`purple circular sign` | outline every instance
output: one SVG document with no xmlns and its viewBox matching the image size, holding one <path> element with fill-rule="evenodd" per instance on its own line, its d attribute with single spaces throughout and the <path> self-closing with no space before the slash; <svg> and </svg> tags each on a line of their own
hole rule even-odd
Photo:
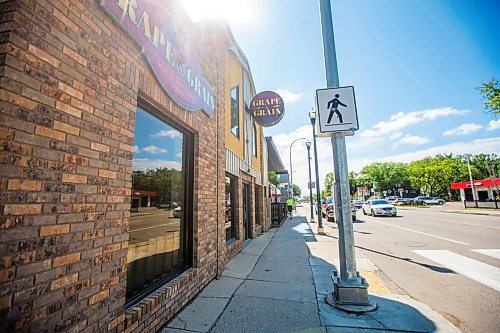
<svg viewBox="0 0 500 333">
<path fill-rule="evenodd" d="M 269 127 L 277 124 L 283 118 L 284 114 L 284 104 L 283 100 L 280 95 L 274 92 L 270 91 L 266 91 L 258 93 L 252 100 L 250 107 L 250 111 L 252 116 L 257 123 L 264 127 Z"/>
</svg>

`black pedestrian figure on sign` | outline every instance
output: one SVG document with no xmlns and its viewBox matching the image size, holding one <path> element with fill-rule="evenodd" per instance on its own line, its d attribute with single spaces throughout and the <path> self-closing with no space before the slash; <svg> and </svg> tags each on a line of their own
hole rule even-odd
<svg viewBox="0 0 500 333">
<path fill-rule="evenodd" d="M 341 114 L 338 109 L 338 105 L 343 105 L 341 106 L 346 107 L 348 106 L 344 104 L 338 99 L 339 95 L 340 94 L 335 94 L 335 98 L 329 101 L 327 107 L 330 111 L 330 112 L 327 123 L 330 123 L 334 113 L 336 114 L 338 118 L 340 123 L 344 123 L 343 122 L 342 114 Z"/>
</svg>

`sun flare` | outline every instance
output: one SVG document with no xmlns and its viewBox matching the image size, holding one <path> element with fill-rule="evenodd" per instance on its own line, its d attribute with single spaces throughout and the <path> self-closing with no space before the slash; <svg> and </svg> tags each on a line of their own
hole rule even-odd
<svg viewBox="0 0 500 333">
<path fill-rule="evenodd" d="M 250 22 L 252 19 L 252 12 L 250 4 L 250 0 L 182 0 L 183 4 L 191 18 L 195 22 L 205 19 L 220 18 L 224 18 L 231 22 Z"/>
</svg>

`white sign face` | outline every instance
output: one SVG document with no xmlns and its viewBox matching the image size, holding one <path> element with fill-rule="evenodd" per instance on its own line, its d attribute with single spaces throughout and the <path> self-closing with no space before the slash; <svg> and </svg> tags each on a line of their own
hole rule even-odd
<svg viewBox="0 0 500 333">
<path fill-rule="evenodd" d="M 354 88 L 353 86 L 345 86 L 347 87 L 329 88 L 316 90 L 316 94 L 319 134 L 326 133 L 345 132 L 358 130 L 359 128 L 355 101 Z"/>
</svg>

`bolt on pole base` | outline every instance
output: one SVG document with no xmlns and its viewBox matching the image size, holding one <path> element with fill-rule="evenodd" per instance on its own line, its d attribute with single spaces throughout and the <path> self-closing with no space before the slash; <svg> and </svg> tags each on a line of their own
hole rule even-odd
<svg viewBox="0 0 500 333">
<path fill-rule="evenodd" d="M 368 284 L 364 278 L 359 277 L 353 282 L 346 283 L 342 282 L 336 271 L 334 271 L 332 278 L 334 286 L 333 292 L 326 294 L 325 299 L 326 303 L 338 309 L 346 312 L 359 314 L 373 311 L 378 308 L 378 304 L 374 302 L 370 302 L 368 298 Z"/>
</svg>

